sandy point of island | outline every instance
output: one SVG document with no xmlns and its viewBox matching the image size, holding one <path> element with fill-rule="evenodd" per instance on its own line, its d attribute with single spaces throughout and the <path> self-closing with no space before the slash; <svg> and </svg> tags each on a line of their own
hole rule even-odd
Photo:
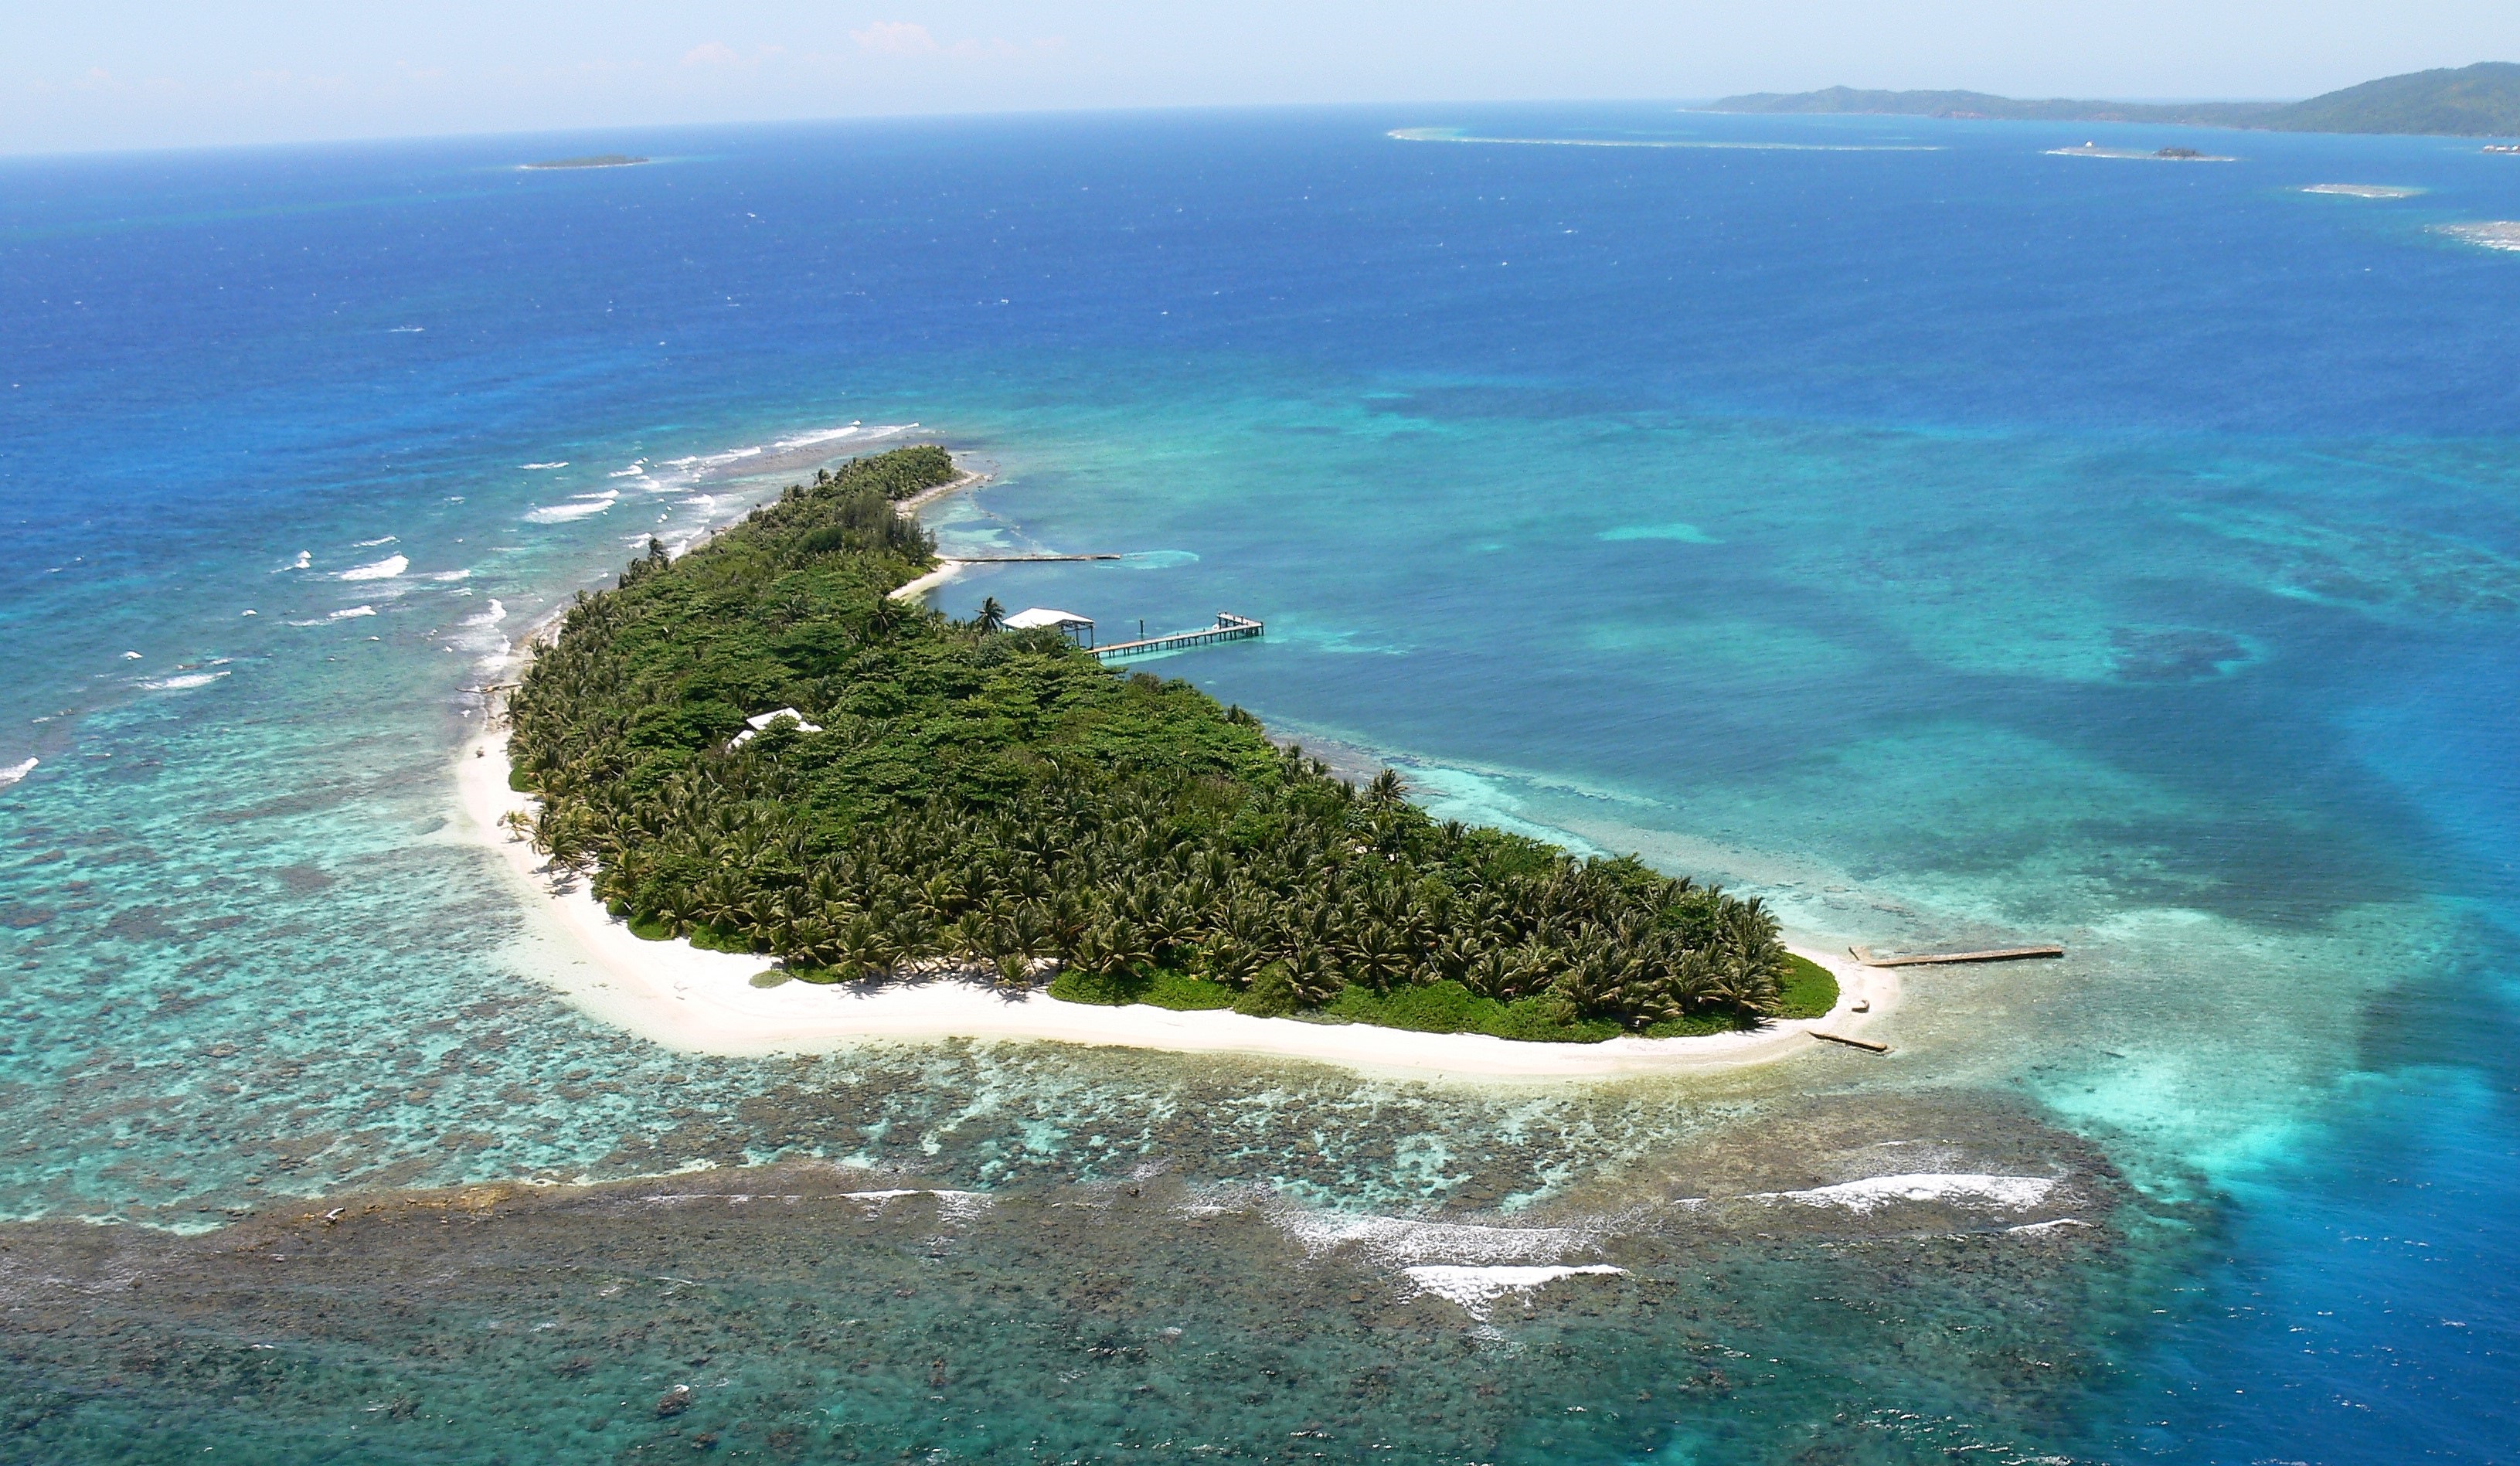
<svg viewBox="0 0 2520 1466">
<path fill-rule="evenodd" d="M 499 822 L 511 811 L 532 811 L 532 797 L 510 789 L 504 734 L 492 731 L 468 741 L 457 761 L 464 833 L 496 852 L 531 910 L 548 920 L 565 955 L 544 975 L 589 1015 L 676 1050 L 723 1055 L 827 1052 L 872 1042 L 1025 1040 L 1310 1060 L 1386 1078 L 1497 1082 L 1581 1080 L 1717 1070 L 1766 1062 L 1818 1048 L 1810 1030 L 1853 1035 L 1896 1006 L 1897 974 L 1797 947 L 1838 976 L 1839 1006 L 1822 1019 L 1772 1021 L 1757 1032 L 1673 1039 L 1623 1037 L 1593 1044 L 1513 1042 L 1481 1035 L 1418 1033 L 1372 1026 L 1254 1017 L 1224 1010 L 1177 1011 L 1143 1004 L 1117 1007 L 1069 1003 L 1038 990 L 1016 994 L 953 980 L 913 980 L 875 985 L 751 984 L 769 959 L 700 950 L 682 940 L 645 941 L 606 911 L 579 880 L 555 893 L 539 856 Z"/>
</svg>

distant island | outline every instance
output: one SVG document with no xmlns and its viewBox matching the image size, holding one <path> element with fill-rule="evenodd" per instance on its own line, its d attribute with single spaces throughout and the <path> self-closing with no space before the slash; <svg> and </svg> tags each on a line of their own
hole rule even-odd
<svg viewBox="0 0 2520 1466">
<path fill-rule="evenodd" d="M 2021 100 L 1968 91 L 1880 91 L 1838 87 L 1799 94 L 1757 93 L 1726 98 L 1709 105 L 1711 111 L 1735 113 L 1875 114 L 1985 119 L 2140 122 L 2301 132 L 2520 137 L 2520 63 L 2482 63 L 2464 67 L 2434 69 L 2378 79 L 2296 103 L 2217 103 L 2154 104 L 2071 100 Z"/>
<path fill-rule="evenodd" d="M 2166 147 L 2155 150 L 2107 148 L 2088 142 L 2078 146 L 2046 150 L 2048 155 L 2084 156 L 2090 157 L 2180 162 L 2231 162 L 2239 160 L 2229 155 L 2207 154 L 2198 150 L 2181 147 Z"/>
<path fill-rule="evenodd" d="M 923 445 L 857 460 L 797 486 L 698 549 L 671 558 L 653 541 L 608 591 L 581 595 L 507 701 L 512 787 L 539 795 L 540 812 L 511 821 L 642 937 L 780 958 L 788 980 L 877 983 L 959 975 L 1089 1004 L 1144 1003 L 1563 1043 L 1720 1033 L 1828 1013 L 1839 996 L 1832 974 L 1783 948 L 1763 906 L 1623 859 L 1587 859 L 1519 835 L 1431 819 L 1389 772 L 1359 788 L 1184 682 L 1114 671 L 1054 628 L 1013 629 L 994 602 L 957 622 L 891 594 L 935 564 L 933 539 L 898 507 L 959 476 L 945 450 Z"/>
<path fill-rule="evenodd" d="M 651 161 L 650 157 L 615 154 L 607 154 L 522 163 L 521 168 L 538 170 L 617 167 L 647 163 Z"/>
</svg>

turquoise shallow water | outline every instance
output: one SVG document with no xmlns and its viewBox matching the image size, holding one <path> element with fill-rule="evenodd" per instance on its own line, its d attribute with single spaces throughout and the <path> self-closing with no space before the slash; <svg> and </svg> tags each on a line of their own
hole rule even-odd
<svg viewBox="0 0 2520 1466">
<path fill-rule="evenodd" d="M 0 731 L 1 797 L 1 1201 L 27 1264 L 1 1270 L 26 1349 L 5 1385 L 35 1458 L 170 1459 L 251 1427 L 265 1457 L 608 1458 L 665 1442 L 821 1454 L 1119 1455 L 1048 1401 L 1068 1371 L 1158 1350 L 1176 1269 L 1235 1273 L 1195 1325 L 1227 1355 L 1147 1439 L 1463 1459 L 1563 1455 L 1537 1422 L 1623 1411 L 1603 1458 L 1921 1460 L 1969 1443 L 2079 1459 L 2392 1461 L 2411 1434 L 2444 1460 L 2505 1460 L 2514 1394 L 2511 1060 L 2520 464 L 2509 436 L 2520 263 L 2429 228 L 2520 214 L 2520 173 L 2451 141 L 2255 137 L 2228 167 L 2049 157 L 2048 128 L 1529 110 L 1474 118 L 1346 112 L 772 130 L 621 140 L 659 164 L 568 177 L 514 173 L 531 140 L 8 164 L 0 474 L 17 548 L 0 565 L 18 720 Z M 682 536 L 783 480 L 725 455 L 862 422 L 810 453 L 929 432 L 995 465 L 998 482 L 936 515 L 948 546 L 1124 552 L 1121 562 L 975 571 L 937 597 L 959 615 L 984 595 L 1164 630 L 1231 609 L 1268 619 L 1268 639 L 1160 664 L 1289 730 L 1394 761 L 1435 809 L 1648 858 L 1762 893 L 1810 940 L 1886 945 L 2046 935 L 2074 948 L 2058 966 L 1918 975 L 1887 1064 L 1832 1055 L 1725 1082 L 1485 1097 L 1142 1056 L 957 1047 L 805 1065 L 681 1056 L 604 1030 L 540 984 L 559 952 L 450 821 L 449 761 L 501 642 L 655 532 Z M 886 1243 L 841 1212 L 720 1249 L 712 1216 L 591 1200 L 616 1232 L 526 1206 L 499 1233 L 521 1270 L 353 1327 L 302 1299 L 439 1297 L 433 1245 L 373 1230 L 320 1290 L 259 1292 L 180 1252 L 98 1260 L 92 1218 L 217 1239 L 246 1213 L 479 1181 L 608 1179 L 791 1157 L 853 1163 L 857 1188 L 941 1184 L 1048 1210 L 1127 1185 L 1236 1186 L 1229 1245 L 1179 1196 L 1105 1236 L 971 1233 L 947 1305 L 871 1311 L 932 1228 Z M 1401 1252 L 1305 1251 L 1255 1219 L 1272 1206 L 1607 1227 L 1566 1257 L 1732 1290 L 1687 1328 L 1645 1295 L 1543 1294 L 1529 1330 L 1424 1298 L 1385 1316 Z M 685 1362 L 658 1300 L 588 1290 L 566 1348 L 484 1347 L 503 1288 L 558 1288 L 612 1248 L 638 1276 L 742 1276 L 746 1376 Z M 2081 1177 L 2056 1207 L 1797 1211 L 1692 1231 L 1670 1203 L 1913 1172 Z M 832 1435 L 850 1351 L 764 1320 L 859 1291 L 897 1379 Z M 1393 141 L 1385 129 L 1448 123 L 1488 135 L 1927 147 L 1922 153 L 1598 150 Z M 1050 1339 L 930 1411 L 923 1339 L 958 1361 L 999 1326 Z M 606 1430 L 502 1446 L 586 1379 L 614 1392 Z M 121 1311 L 48 1290 L 127 1266 L 168 1283 Z M 1486 1349 L 1531 1360 L 1446 1403 L 1439 1360 Z M 2101 1223 L 2013 1254 L 1947 1242 L 2065 1216 Z M 1154 1302 L 1039 1292 L 1092 1255 Z M 1290 1343 L 1314 1287 L 1373 1316 Z M 1241 1390 L 1267 1341 L 1304 1355 L 1300 1385 Z M 2325 180 L 2423 186 L 2402 202 L 2299 195 Z M 695 1369 L 709 1402 L 660 1417 L 655 1396 Z M 1597 1308 L 1613 1321 L 1572 1344 L 1550 1310 Z M 842 1236 L 867 1266 L 796 1261 Z"/>
</svg>

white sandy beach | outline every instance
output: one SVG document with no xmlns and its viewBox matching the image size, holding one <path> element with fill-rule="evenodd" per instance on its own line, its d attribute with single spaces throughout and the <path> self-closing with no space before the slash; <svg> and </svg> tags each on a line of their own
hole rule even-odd
<svg viewBox="0 0 2520 1466">
<path fill-rule="evenodd" d="M 952 481 L 923 491 L 901 502 L 897 510 L 906 516 L 915 516 L 926 506 L 956 493 L 979 487 L 987 483 L 993 475 L 968 468 Z M 889 593 L 889 600 L 915 601 L 958 576 L 966 567 L 967 561 L 939 556 L 936 569 L 911 580 Z"/>
<path fill-rule="evenodd" d="M 1068 1003 L 1038 991 L 1010 996 L 976 984 L 946 980 L 896 982 L 869 988 L 787 982 L 763 989 L 751 984 L 769 960 L 699 950 L 683 941 L 646 942 L 604 910 L 580 881 L 556 894 L 537 855 L 499 824 L 509 811 L 531 811 L 532 799 L 510 789 L 504 735 L 492 731 L 467 743 L 457 763 L 462 827 L 499 854 L 521 894 L 582 956 L 561 965 L 547 977 L 592 1016 L 678 1050 L 731 1055 L 827 1051 L 870 1041 L 1028 1040 L 1317 1060 L 1374 1075 L 1422 1079 L 1552 1081 L 1724 1069 L 1822 1049 L 1843 1062 L 1871 1062 L 1871 1056 L 1811 1040 L 1810 1029 L 1856 1035 L 1896 1006 L 1897 973 L 1796 948 L 1836 974 L 1842 988 L 1838 1009 L 1823 1019 L 1776 1022 L 1759 1033 L 1658 1040 L 1625 1037 L 1595 1044 L 1523 1044 L 1480 1035 L 1444 1035 L 1247 1016 L 1228 1011 L 1181 1012 L 1145 1005 L 1112 1007 Z M 1865 999 L 1871 1012 L 1854 1015 L 1851 1005 Z"/>
</svg>

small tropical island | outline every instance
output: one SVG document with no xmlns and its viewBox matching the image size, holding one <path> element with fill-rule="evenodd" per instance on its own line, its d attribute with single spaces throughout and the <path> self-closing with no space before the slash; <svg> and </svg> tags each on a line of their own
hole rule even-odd
<svg viewBox="0 0 2520 1466">
<path fill-rule="evenodd" d="M 630 166 L 651 162 L 651 157 L 616 154 L 606 154 L 527 162 L 518 166 L 528 170 L 546 170 L 602 168 Z"/>
<path fill-rule="evenodd" d="M 1832 973 L 1785 950 L 1763 905 L 1623 859 L 1581 858 L 1531 838 L 1431 819 L 1389 771 L 1360 788 L 1185 682 L 1114 671 L 1054 628 L 1010 629 L 994 600 L 960 622 L 893 595 L 937 563 L 933 539 L 901 506 L 960 476 L 944 448 L 918 445 L 825 469 L 680 558 L 653 542 L 610 589 L 579 596 L 508 699 L 510 784 L 539 801 L 513 820 L 556 867 L 583 872 L 594 898 L 642 938 L 778 960 L 771 980 L 878 987 L 949 974 L 1077 1002 L 1202 1009 L 1565 1044 L 1740 1032 L 1829 1012 L 1839 996 Z"/>
</svg>

